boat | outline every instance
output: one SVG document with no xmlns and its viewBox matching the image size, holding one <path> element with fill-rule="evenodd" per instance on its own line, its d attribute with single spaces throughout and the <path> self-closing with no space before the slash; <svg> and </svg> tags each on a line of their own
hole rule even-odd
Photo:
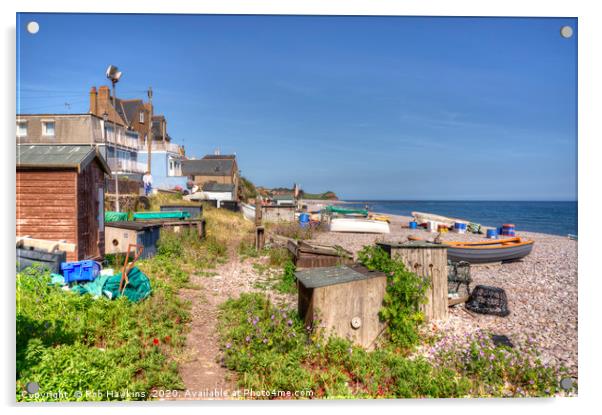
<svg viewBox="0 0 602 415">
<path fill-rule="evenodd" d="M 567 235 L 568 239 L 573 240 L 578 240 L 578 236 L 574 234 L 569 234 Z"/>
<path fill-rule="evenodd" d="M 255 206 L 245 203 L 241 202 L 240 204 L 243 215 L 244 218 L 251 221 L 255 221 Z"/>
<path fill-rule="evenodd" d="M 371 233 L 376 233 L 381 234 L 386 233 L 390 233 L 389 224 L 385 221 L 365 219 L 363 218 L 349 218 L 340 217 L 330 219 L 330 231 L 337 232 Z"/>
<path fill-rule="evenodd" d="M 505 262 L 518 260 L 523 258 L 530 254 L 534 245 L 534 241 L 530 240 L 526 240 L 519 237 L 481 242 L 451 242 L 447 241 L 443 243 L 448 246 L 447 254 L 448 260 L 454 262 L 465 261 L 473 264 L 497 262 Z"/>
<path fill-rule="evenodd" d="M 324 210 L 329 213 L 333 213 L 338 214 L 349 216 L 359 216 L 364 217 L 368 216 L 368 211 L 365 209 L 354 209 L 344 208 L 336 206 L 327 206 Z"/>
<path fill-rule="evenodd" d="M 453 227 L 455 223 L 464 223 L 468 225 L 471 222 L 464 220 L 451 218 L 439 215 L 421 212 L 412 212 L 412 215 L 417 223 L 420 224 L 431 222 L 435 222 L 437 224 L 441 224 L 445 225 L 449 227 Z"/>
</svg>

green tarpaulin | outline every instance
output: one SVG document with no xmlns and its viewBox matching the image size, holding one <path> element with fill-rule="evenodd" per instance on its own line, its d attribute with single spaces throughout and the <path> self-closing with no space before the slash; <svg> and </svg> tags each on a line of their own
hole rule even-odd
<svg viewBox="0 0 602 415">
<path fill-rule="evenodd" d="M 106 211 L 105 214 L 105 222 L 109 222 L 126 221 L 128 220 L 128 213 L 126 212 L 120 212 Z"/>
<path fill-rule="evenodd" d="M 70 289 L 80 294 L 89 294 L 99 298 L 102 294 L 111 299 L 117 298 L 123 295 L 133 302 L 138 302 L 147 298 L 152 293 L 150 281 L 146 275 L 136 267 L 133 267 L 128 274 L 128 282 L 122 294 L 119 290 L 121 278 L 121 273 L 112 276 L 106 275 L 102 275 L 98 277 L 93 281 L 82 285 L 76 285 Z"/>
<path fill-rule="evenodd" d="M 366 216 L 368 215 L 368 211 L 364 209 L 351 209 L 343 208 L 335 206 L 327 206 L 325 209 L 326 211 L 331 213 L 348 214 L 357 214 Z"/>
<path fill-rule="evenodd" d="M 161 212 L 138 212 L 133 214 L 134 220 L 146 220 L 167 219 L 182 219 L 190 217 L 190 213 L 185 211 L 165 211 Z"/>
</svg>

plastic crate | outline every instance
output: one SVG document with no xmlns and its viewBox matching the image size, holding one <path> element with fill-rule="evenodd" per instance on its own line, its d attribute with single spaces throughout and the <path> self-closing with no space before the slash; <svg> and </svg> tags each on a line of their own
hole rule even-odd
<svg viewBox="0 0 602 415">
<path fill-rule="evenodd" d="M 101 267 L 97 262 L 89 260 L 82 260 L 84 261 L 70 262 L 65 262 L 61 264 L 61 269 L 66 285 L 72 282 L 89 281 L 93 281 L 97 277 L 100 272 Z"/>
</svg>

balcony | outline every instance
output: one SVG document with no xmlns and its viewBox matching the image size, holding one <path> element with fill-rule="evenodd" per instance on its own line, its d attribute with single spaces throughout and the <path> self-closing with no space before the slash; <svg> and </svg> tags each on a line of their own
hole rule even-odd
<svg viewBox="0 0 602 415">
<path fill-rule="evenodd" d="M 110 168 L 112 172 L 123 173 L 145 173 L 147 168 L 146 163 L 141 163 L 137 161 L 122 159 L 115 160 L 111 158 L 108 162 Z"/>
<path fill-rule="evenodd" d="M 184 153 L 184 148 L 180 145 L 168 142 L 158 141 L 153 141 L 152 144 L 151 150 L 154 151 L 165 151 L 177 154 L 183 155 Z"/>
</svg>

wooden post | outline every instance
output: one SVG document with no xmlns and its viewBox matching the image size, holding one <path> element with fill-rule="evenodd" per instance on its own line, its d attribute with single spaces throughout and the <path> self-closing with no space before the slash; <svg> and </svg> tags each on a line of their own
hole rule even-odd
<svg viewBox="0 0 602 415">
<path fill-rule="evenodd" d="M 256 226 L 255 243 L 256 250 L 259 251 L 263 249 L 265 245 L 265 230 L 263 226 Z"/>
<path fill-rule="evenodd" d="M 265 230 L 262 224 L 262 212 L 261 207 L 262 209 L 260 197 L 255 198 L 255 247 L 257 251 L 263 250 L 265 243 Z"/>
</svg>

